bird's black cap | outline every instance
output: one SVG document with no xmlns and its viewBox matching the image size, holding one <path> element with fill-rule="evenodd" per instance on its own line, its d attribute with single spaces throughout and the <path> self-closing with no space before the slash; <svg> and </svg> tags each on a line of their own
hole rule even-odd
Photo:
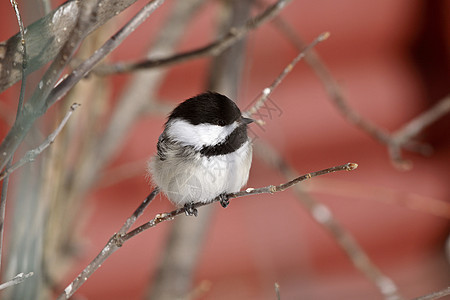
<svg viewBox="0 0 450 300">
<path fill-rule="evenodd" d="M 168 122 L 173 119 L 178 118 L 183 119 L 194 125 L 205 123 L 222 126 L 230 125 L 235 121 L 241 118 L 241 111 L 233 101 L 224 95 L 214 92 L 206 92 L 186 100 L 180 104 L 173 110 L 169 116 Z"/>
</svg>

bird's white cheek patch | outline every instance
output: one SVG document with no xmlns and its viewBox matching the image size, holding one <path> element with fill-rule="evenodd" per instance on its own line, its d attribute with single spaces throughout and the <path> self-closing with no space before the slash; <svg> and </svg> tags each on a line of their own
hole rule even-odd
<svg viewBox="0 0 450 300">
<path fill-rule="evenodd" d="M 192 146 L 196 149 L 200 149 L 204 146 L 209 146 L 217 144 L 223 141 L 230 134 L 231 134 L 238 125 L 236 121 L 230 125 L 225 126 L 221 126 L 209 124 L 203 124 L 193 125 L 186 121 L 181 119 L 177 119 L 172 121 L 168 125 L 168 134 L 171 139 L 180 143 L 183 145 L 187 145 Z"/>
</svg>

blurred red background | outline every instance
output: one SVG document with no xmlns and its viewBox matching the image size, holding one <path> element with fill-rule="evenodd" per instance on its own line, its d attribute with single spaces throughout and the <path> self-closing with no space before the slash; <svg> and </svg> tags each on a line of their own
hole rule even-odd
<svg viewBox="0 0 450 300">
<path fill-rule="evenodd" d="M 301 61 L 270 97 L 281 111 L 267 120 L 264 128 L 252 127 L 258 138 L 272 144 L 300 174 L 348 162 L 359 163 L 357 171 L 334 174 L 312 180 L 309 186 L 318 200 L 329 206 L 335 216 L 353 235 L 377 266 L 397 284 L 401 293 L 408 298 L 419 296 L 448 286 L 450 275 L 444 247 L 449 228 L 447 219 L 400 205 L 397 200 L 407 202 L 414 198 L 449 201 L 450 132 L 448 115 L 425 131 L 421 137 L 433 145 L 435 151 L 430 158 L 404 153 L 414 163 L 411 171 L 399 171 L 391 164 L 386 148 L 346 121 L 333 106 L 321 83 L 305 63 Z M 369 120 L 390 131 L 397 129 L 444 97 L 449 91 L 449 2 L 443 1 L 319 1 L 292 1 L 281 14 L 307 42 L 326 30 L 332 36 L 316 48 L 347 96 L 351 106 Z M 351 263 L 332 237 L 307 214 L 292 191 L 237 199 L 225 210 L 217 204 L 195 275 L 196 285 L 207 279 L 211 285 L 202 299 L 275 299 L 274 282 L 280 283 L 282 299 L 381 299 L 378 291 Z M 149 192 L 149 187 L 145 178 L 145 160 L 155 153 L 157 139 L 162 129 L 165 116 L 139 119 L 123 143 L 123 147 L 109 166 L 110 171 L 124 163 L 142 161 L 142 170 L 133 177 L 112 185 L 105 185 L 108 169 L 98 187 L 86 195 L 90 221 L 83 225 L 82 255 L 62 283 L 69 283 L 100 250 Z M 129 241 L 102 266 L 76 294 L 89 299 L 141 299 L 155 271 L 171 222 L 165 222 Z M 247 108 L 298 52 L 271 24 L 265 24 L 248 36 L 243 78 L 237 101 L 241 108 Z M 158 94 L 173 105 L 204 90 L 210 60 L 206 58 L 177 65 L 171 69 Z M 144 56 L 146 44 L 151 42 L 170 6 L 169 0 L 125 41 L 111 56 L 111 60 L 133 60 Z M 186 50 L 206 44 L 214 38 L 213 32 L 216 4 L 208 4 L 188 27 L 178 51 Z M 258 187 L 287 181 L 255 156 L 248 187 Z M 5 1 L 0 4 L 0 40 L 5 40 L 18 29 L 12 8 Z M 137 224 L 174 207 L 163 197 L 158 196 Z M 14 113 L 19 88 L 18 83 L 0 96 L 3 107 Z M 117 96 L 129 75 L 113 76 L 111 104 Z M 133 7 L 118 17 L 124 22 L 138 9 Z M 1 138 L 7 133 L 8 125 L 1 121 Z M 27 25 L 34 19 L 23 17 Z"/>
</svg>

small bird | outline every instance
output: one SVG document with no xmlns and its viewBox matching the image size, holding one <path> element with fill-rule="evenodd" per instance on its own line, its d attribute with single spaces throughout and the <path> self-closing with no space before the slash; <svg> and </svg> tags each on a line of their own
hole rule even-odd
<svg viewBox="0 0 450 300">
<path fill-rule="evenodd" d="M 157 154 L 149 160 L 148 169 L 154 184 L 178 207 L 184 207 L 187 215 L 197 215 L 197 210 L 193 207 L 193 203 L 198 202 L 207 203 L 219 196 L 221 205 L 225 207 L 229 204 L 228 193 L 239 191 L 247 182 L 252 160 L 252 145 L 247 133 L 247 127 L 253 120 L 242 115 L 240 110 L 234 102 L 224 95 L 213 92 L 205 92 L 182 102 L 170 113 L 164 129 L 158 140 L 157 147 Z"/>
</svg>

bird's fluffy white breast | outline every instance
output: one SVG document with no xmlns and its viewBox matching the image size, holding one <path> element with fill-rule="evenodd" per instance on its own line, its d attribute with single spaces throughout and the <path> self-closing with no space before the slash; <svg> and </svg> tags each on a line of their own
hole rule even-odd
<svg viewBox="0 0 450 300">
<path fill-rule="evenodd" d="M 221 193 L 237 192 L 247 182 L 252 159 L 252 147 L 250 141 L 246 141 L 238 150 L 228 154 L 210 157 L 205 157 L 198 154 L 193 157 L 186 158 L 180 157 L 174 153 L 167 153 L 169 158 L 163 161 L 157 156 L 153 157 L 149 164 L 149 170 L 152 174 L 152 180 L 169 198 L 174 203 L 178 206 L 191 202 L 209 202 Z"/>
<path fill-rule="evenodd" d="M 186 121 L 181 119 L 174 119 L 168 124 L 167 133 L 170 138 L 171 139 L 178 142 L 184 146 L 188 145 L 193 147 L 197 150 L 201 149 L 204 146 L 209 146 L 217 144 L 221 142 L 238 127 L 238 123 L 236 122 L 232 123 L 231 125 L 221 126 L 210 124 L 203 124 L 193 125 Z"/>
</svg>

